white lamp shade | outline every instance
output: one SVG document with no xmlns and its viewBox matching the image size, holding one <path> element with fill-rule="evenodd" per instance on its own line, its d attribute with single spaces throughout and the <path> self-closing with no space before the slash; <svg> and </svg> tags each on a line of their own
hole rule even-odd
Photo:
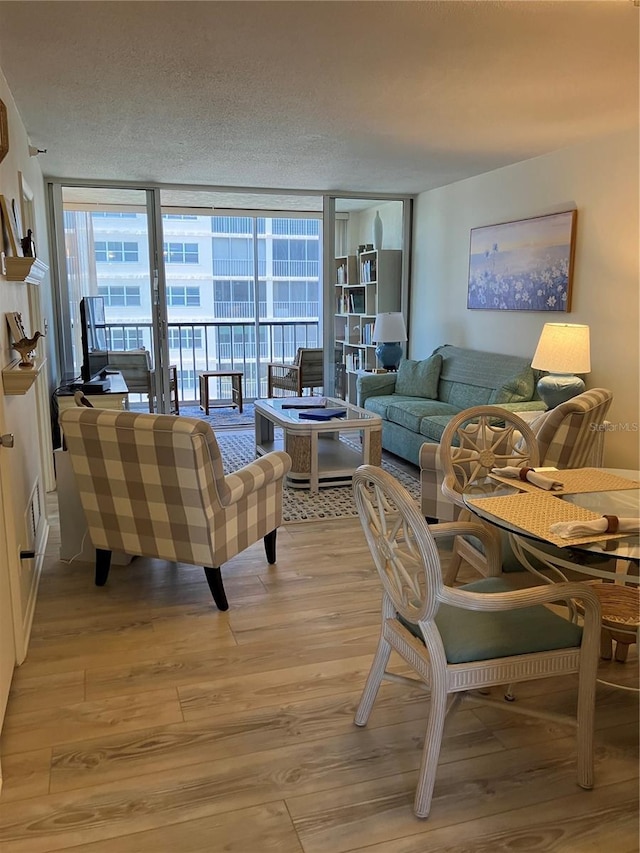
<svg viewBox="0 0 640 853">
<path fill-rule="evenodd" d="M 394 342 L 403 342 L 407 340 L 407 335 L 403 315 L 399 312 L 377 313 L 372 336 L 372 341 L 377 343 Z"/>
<path fill-rule="evenodd" d="M 590 360 L 590 347 L 589 326 L 575 324 L 545 323 L 532 362 L 532 368 L 560 374 L 582 374 L 589 373 L 591 369 Z"/>
</svg>

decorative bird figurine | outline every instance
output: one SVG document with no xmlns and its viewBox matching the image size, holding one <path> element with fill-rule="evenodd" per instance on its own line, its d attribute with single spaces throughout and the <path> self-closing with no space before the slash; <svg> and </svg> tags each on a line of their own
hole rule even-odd
<svg viewBox="0 0 640 853">
<path fill-rule="evenodd" d="M 33 359 L 30 355 L 34 352 L 38 339 L 45 336 L 40 331 L 36 331 L 30 339 L 26 337 L 12 344 L 12 348 L 19 352 L 21 356 L 21 360 L 19 363 L 19 367 L 31 367 L 33 364 Z"/>
</svg>

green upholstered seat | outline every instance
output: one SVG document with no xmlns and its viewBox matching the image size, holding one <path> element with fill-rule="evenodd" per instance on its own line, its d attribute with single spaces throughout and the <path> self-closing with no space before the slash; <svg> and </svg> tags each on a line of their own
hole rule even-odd
<svg viewBox="0 0 640 853">
<path fill-rule="evenodd" d="M 490 612 L 469 611 L 443 604 L 439 609 L 435 619 L 444 647 L 448 663 L 455 664 L 547 651 L 563 648 L 575 648 L 581 644 L 582 628 L 559 616 L 543 605 L 538 605 L 517 610 Z M 459 589 L 487 594 L 512 591 L 512 587 L 503 578 L 486 578 L 463 586 Z M 399 619 L 417 639 L 423 639 L 418 626 L 408 622 L 398 615 Z"/>
</svg>

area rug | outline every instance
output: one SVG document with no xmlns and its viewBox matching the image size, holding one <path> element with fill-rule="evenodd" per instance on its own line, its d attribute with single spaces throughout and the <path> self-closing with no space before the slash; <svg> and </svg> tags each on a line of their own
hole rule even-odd
<svg viewBox="0 0 640 853">
<path fill-rule="evenodd" d="M 321 488 L 319 494 L 311 495 L 307 489 L 284 488 L 283 515 L 286 522 L 293 522 L 357 516 L 357 511 L 350 486 Z M 225 473 L 230 473 L 255 459 L 255 440 L 253 431 L 245 430 L 215 432 L 224 462 Z M 382 467 L 402 483 L 416 501 L 420 500 L 420 486 L 418 469 L 409 465 L 406 469 L 390 454 L 383 450 Z"/>
<path fill-rule="evenodd" d="M 215 431 L 222 429 L 237 429 L 240 427 L 252 427 L 254 423 L 254 404 L 250 402 L 243 404 L 243 412 L 239 413 L 237 409 L 230 407 L 210 408 L 210 414 L 206 415 L 199 405 L 193 405 L 180 404 L 180 416 L 198 418 L 208 422 Z"/>
</svg>

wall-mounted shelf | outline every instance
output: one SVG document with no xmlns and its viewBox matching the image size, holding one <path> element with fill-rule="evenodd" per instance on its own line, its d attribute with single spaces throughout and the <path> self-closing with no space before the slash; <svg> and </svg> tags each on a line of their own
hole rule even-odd
<svg viewBox="0 0 640 853">
<path fill-rule="evenodd" d="M 2 369 L 2 380 L 5 395 L 9 396 L 14 395 L 24 395 L 31 387 L 43 369 L 46 363 L 46 358 L 35 358 L 32 367 L 19 367 L 20 358 L 12 362 L 6 367 Z"/>
<path fill-rule="evenodd" d="M 40 284 L 49 267 L 38 258 L 8 256 L 4 258 L 4 273 L 9 281 L 21 282 L 25 282 L 33 284 Z"/>
</svg>

